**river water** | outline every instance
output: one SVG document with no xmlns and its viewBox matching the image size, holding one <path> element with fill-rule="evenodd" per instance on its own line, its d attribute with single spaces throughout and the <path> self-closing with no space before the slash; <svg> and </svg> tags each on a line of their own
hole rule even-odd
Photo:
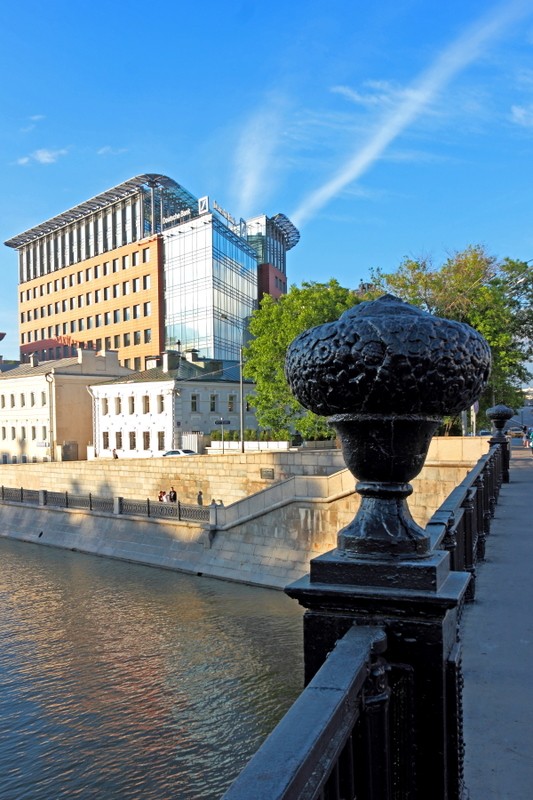
<svg viewBox="0 0 533 800">
<path fill-rule="evenodd" d="M 197 577 L 18 542 L 0 539 L 0 799 L 5 800 L 59 800 L 63 798 L 110 800 L 217 800 L 292 702 L 302 687 L 302 621 L 299 606 L 280 592 Z"/>
</svg>

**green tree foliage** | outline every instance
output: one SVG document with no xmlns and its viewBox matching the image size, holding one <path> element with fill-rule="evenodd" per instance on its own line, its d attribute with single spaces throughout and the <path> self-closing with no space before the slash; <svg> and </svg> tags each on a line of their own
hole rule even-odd
<svg viewBox="0 0 533 800">
<path fill-rule="evenodd" d="M 533 355 L 533 271 L 528 263 L 506 258 L 500 261 L 489 255 L 482 246 L 471 246 L 462 252 L 455 253 L 439 268 L 435 268 L 428 257 L 416 260 L 406 258 L 395 273 L 384 273 L 378 269 L 372 275 L 372 291 L 365 299 L 389 292 L 435 315 L 469 323 L 486 338 L 491 348 L 493 361 L 490 382 L 481 403 L 482 411 L 497 401 L 516 406 L 521 402 L 520 384 L 530 378 L 525 364 Z"/>
<path fill-rule="evenodd" d="M 304 282 L 301 287 L 292 286 L 287 294 L 274 301 L 268 294 L 263 298 L 260 308 L 253 314 L 250 324 L 250 333 L 254 336 L 245 352 L 244 375 L 256 383 L 256 395 L 253 401 L 259 424 L 270 431 L 273 438 L 282 437 L 286 439 L 294 429 L 306 439 L 328 438 L 334 435 L 324 419 L 304 409 L 292 395 L 284 375 L 284 362 L 288 346 L 297 335 L 311 327 L 335 320 L 347 309 L 361 301 L 353 291 L 341 287 L 336 280 L 332 279 L 327 283 Z"/>
</svg>

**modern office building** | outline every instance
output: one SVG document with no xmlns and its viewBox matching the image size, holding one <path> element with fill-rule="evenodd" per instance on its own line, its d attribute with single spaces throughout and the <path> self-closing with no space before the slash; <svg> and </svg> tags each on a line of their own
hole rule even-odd
<svg viewBox="0 0 533 800">
<path fill-rule="evenodd" d="M 282 214 L 237 220 L 206 196 L 197 198 L 166 175 L 148 174 L 135 177 L 5 242 L 19 253 L 19 314 L 21 360 L 26 360 L 32 352 L 41 360 L 71 356 L 78 349 L 117 350 L 122 365 L 138 370 L 145 367 L 146 358 L 173 349 L 197 349 L 211 359 L 238 359 L 247 320 L 266 291 L 276 298 L 287 291 L 286 254 L 300 239 L 296 227 Z"/>
</svg>

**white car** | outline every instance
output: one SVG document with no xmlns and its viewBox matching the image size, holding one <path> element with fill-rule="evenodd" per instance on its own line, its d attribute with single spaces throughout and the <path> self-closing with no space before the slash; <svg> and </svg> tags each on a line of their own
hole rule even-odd
<svg viewBox="0 0 533 800">
<path fill-rule="evenodd" d="M 198 454 L 196 452 L 189 449 L 178 449 L 176 450 L 171 450 L 164 453 L 162 457 L 179 456 L 193 456 Z"/>
</svg>

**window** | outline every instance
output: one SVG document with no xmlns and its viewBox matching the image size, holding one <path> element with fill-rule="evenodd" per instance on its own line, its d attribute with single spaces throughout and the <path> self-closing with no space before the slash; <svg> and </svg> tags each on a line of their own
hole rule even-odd
<svg viewBox="0 0 533 800">
<path fill-rule="evenodd" d="M 104 325 L 108 325 L 111 324 L 111 312 L 107 311 L 109 312 L 105 312 L 104 317 Z"/>
<path fill-rule="evenodd" d="M 1 395 L 0 400 L 0 407 L 4 408 L 5 406 L 5 396 L 3 395 Z"/>
<path fill-rule="evenodd" d="M 151 303 L 150 301 L 143 303 L 143 313 L 145 317 L 151 315 Z"/>
<path fill-rule="evenodd" d="M 144 248 L 142 252 L 142 259 L 144 263 L 146 263 L 150 261 L 150 249 L 148 248 Z"/>
<path fill-rule="evenodd" d="M 102 439 L 103 449 L 109 449 L 109 433 L 105 430 L 102 434 Z"/>
<path fill-rule="evenodd" d="M 23 407 L 25 406 L 25 395 L 21 393 L 20 396 L 20 406 Z"/>
<path fill-rule="evenodd" d="M 145 450 L 149 450 L 150 448 L 150 432 L 148 431 L 144 431 L 143 434 L 143 449 Z"/>
<path fill-rule="evenodd" d="M 140 345 L 141 343 L 141 332 L 136 330 L 133 334 L 133 341 L 134 345 Z"/>
<path fill-rule="evenodd" d="M 130 264 L 130 259 L 129 255 L 124 255 L 122 258 L 122 269 L 126 269 L 129 268 Z"/>
<path fill-rule="evenodd" d="M 87 329 L 92 329 L 93 327 L 93 317 L 91 316 L 89 317 L 87 317 Z"/>
<path fill-rule="evenodd" d="M 129 295 L 130 293 L 130 282 L 128 281 L 124 281 L 122 285 L 122 289 L 123 295 Z"/>
<path fill-rule="evenodd" d="M 76 306 L 76 299 L 75 297 L 71 297 L 69 301 L 69 306 L 70 310 L 73 310 Z"/>
<path fill-rule="evenodd" d="M 151 343 L 152 339 L 151 334 L 151 329 L 145 329 L 144 332 L 144 343 Z"/>
<path fill-rule="evenodd" d="M 134 293 L 138 292 L 140 289 L 140 280 L 138 277 L 133 279 L 132 284 L 132 289 Z"/>
<path fill-rule="evenodd" d="M 47 403 L 47 399 L 46 394 L 45 392 L 41 392 L 41 406 L 45 406 Z M 45 436 L 44 438 L 46 438 Z"/>
<path fill-rule="evenodd" d="M 95 317 L 95 327 L 101 327 L 102 323 L 102 315 L 100 314 L 96 314 Z"/>
<path fill-rule="evenodd" d="M 103 296 L 105 301 L 106 301 L 110 299 L 110 287 L 105 287 L 103 291 Z"/>
<path fill-rule="evenodd" d="M 127 333 L 123 334 L 123 346 L 128 348 L 131 344 L 131 335 L 130 333 Z"/>
<path fill-rule="evenodd" d="M 199 397 L 197 394 L 193 394 L 192 396 L 191 394 L 191 412 L 197 412 L 199 409 Z"/>
<path fill-rule="evenodd" d="M 163 413 L 164 411 L 164 397 L 161 393 L 158 396 L 158 413 Z"/>
<path fill-rule="evenodd" d="M 83 318 L 78 320 L 78 329 L 79 331 L 83 331 L 85 328 L 85 321 Z"/>
<path fill-rule="evenodd" d="M 165 450 L 165 436 L 164 431 L 160 431 L 157 433 L 158 441 L 158 450 L 163 451 L 161 450 Z"/>
<path fill-rule="evenodd" d="M 141 317 L 140 310 L 140 306 L 141 305 L 137 304 L 132 307 L 133 316 L 133 319 L 137 319 Z"/>
<path fill-rule="evenodd" d="M 112 269 L 113 273 L 117 272 L 119 267 L 119 260 L 118 258 L 114 258 L 112 264 Z"/>
<path fill-rule="evenodd" d="M 116 334 L 113 338 L 113 343 L 114 349 L 119 349 L 120 347 L 120 335 Z"/>
<path fill-rule="evenodd" d="M 144 395 L 143 398 L 143 413 L 149 413 L 150 409 L 150 399 L 148 395 Z"/>
<path fill-rule="evenodd" d="M 143 290 L 147 290 L 151 288 L 151 280 L 150 275 L 144 275 L 143 278 Z"/>
<path fill-rule="evenodd" d="M 137 266 L 139 263 L 139 251 L 136 251 L 132 253 L 132 264 L 133 266 Z"/>
<path fill-rule="evenodd" d="M 65 298 L 63 301 L 62 299 L 62 311 L 65 312 L 68 310 L 68 302 Z"/>
<path fill-rule="evenodd" d="M 134 370 L 139 371 L 141 370 L 141 358 L 139 357 L 135 357 L 134 360 L 134 364 L 133 366 Z"/>
<path fill-rule="evenodd" d="M 230 413 L 235 412 L 236 400 L 236 396 L 234 395 L 229 395 L 228 400 L 228 412 Z"/>
<path fill-rule="evenodd" d="M 4 427 L 3 426 L 1 430 L 2 432 L 2 439 L 6 439 L 6 428 Z"/>
<path fill-rule="evenodd" d="M 72 287 L 75 285 L 75 277 L 74 273 L 69 276 L 69 286 Z"/>
<path fill-rule="evenodd" d="M 102 415 L 106 416 L 109 412 L 108 398 L 102 398 L 101 403 L 101 411 Z"/>
<path fill-rule="evenodd" d="M 115 400 L 115 414 L 120 414 L 122 409 L 121 404 L 121 399 L 120 397 L 116 397 Z"/>
<path fill-rule="evenodd" d="M 15 398 L 14 394 L 11 394 L 10 397 L 10 404 L 11 408 L 15 407 Z"/>
<path fill-rule="evenodd" d="M 118 430 L 115 434 L 115 443 L 116 449 L 122 449 L 122 432 Z"/>
<path fill-rule="evenodd" d="M 131 450 L 135 450 L 136 448 L 136 432 L 134 431 L 130 431 L 129 434 L 129 449 Z"/>
<path fill-rule="evenodd" d="M 16 437 L 16 431 L 15 427 L 11 427 L 11 438 L 13 441 Z"/>
<path fill-rule="evenodd" d="M 129 321 L 131 317 L 131 311 L 130 307 L 125 307 L 123 310 L 123 321 Z"/>
<path fill-rule="evenodd" d="M 100 289 L 96 289 L 94 293 L 94 297 L 95 303 L 99 303 L 101 301 L 102 297 L 102 293 Z"/>
<path fill-rule="evenodd" d="M 81 308 L 84 306 L 85 299 L 83 295 L 79 295 L 78 298 L 78 307 Z"/>
<path fill-rule="evenodd" d="M 83 272 L 81 271 L 80 270 L 77 274 L 77 281 L 78 285 L 83 283 Z"/>
<path fill-rule="evenodd" d="M 113 298 L 118 298 L 119 296 L 119 284 L 114 284 L 112 288 L 113 296 Z"/>
<path fill-rule="evenodd" d="M 72 333 L 76 332 L 77 328 L 77 322 L 76 320 L 72 320 L 70 323 L 70 332 Z"/>
<path fill-rule="evenodd" d="M 129 414 L 133 414 L 135 410 L 135 397 L 131 395 L 128 399 L 128 404 Z"/>
<path fill-rule="evenodd" d="M 104 262 L 103 265 L 103 275 L 106 276 L 109 274 L 110 269 L 110 262 Z"/>
<path fill-rule="evenodd" d="M 210 397 L 210 412 L 216 412 L 217 410 L 217 395 L 212 394 Z"/>
<path fill-rule="evenodd" d="M 119 323 L 120 321 L 120 311 L 119 309 L 115 309 L 113 312 L 113 322 L 115 323 Z"/>
<path fill-rule="evenodd" d="M 91 305 L 92 303 L 92 292 L 88 292 L 86 295 L 86 305 Z"/>
<path fill-rule="evenodd" d="M 130 358 L 126 358 L 124 361 L 123 366 L 129 369 L 130 369 L 131 364 L 131 360 Z"/>
<path fill-rule="evenodd" d="M 26 438 L 26 430 L 25 426 L 21 426 L 21 434 L 20 438 L 24 441 Z"/>
<path fill-rule="evenodd" d="M 105 341 L 105 349 L 107 350 L 111 350 L 111 337 L 106 337 L 104 341 Z"/>
<path fill-rule="evenodd" d="M 47 440 L 47 428 L 46 426 L 42 426 L 42 440 L 45 441 Z"/>
<path fill-rule="evenodd" d="M 32 441 L 35 441 L 36 439 L 36 428 L 35 426 L 31 426 L 31 437 Z"/>
<path fill-rule="evenodd" d="M 94 276 L 96 280 L 99 276 L 100 272 L 100 267 L 99 265 L 95 265 L 94 268 Z"/>
</svg>

